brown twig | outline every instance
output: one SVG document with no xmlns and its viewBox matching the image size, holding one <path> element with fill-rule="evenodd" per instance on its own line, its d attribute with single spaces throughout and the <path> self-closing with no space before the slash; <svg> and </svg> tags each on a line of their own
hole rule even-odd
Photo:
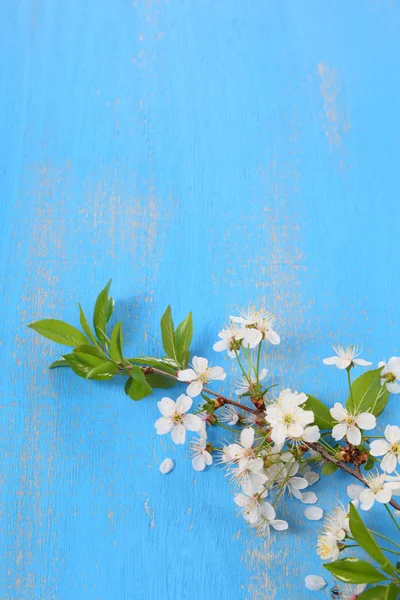
<svg viewBox="0 0 400 600">
<path fill-rule="evenodd" d="M 343 470 L 349 474 L 354 477 L 364 485 L 368 488 L 368 484 L 366 480 L 359 471 L 353 469 L 346 464 L 332 456 L 325 448 L 316 442 L 317 443 L 307 443 L 308 447 L 316 451 L 326 460 L 334 464 L 339 468 Z M 397 502 L 392 499 L 389 503 L 396 510 L 400 510 L 400 506 Z"/>
</svg>

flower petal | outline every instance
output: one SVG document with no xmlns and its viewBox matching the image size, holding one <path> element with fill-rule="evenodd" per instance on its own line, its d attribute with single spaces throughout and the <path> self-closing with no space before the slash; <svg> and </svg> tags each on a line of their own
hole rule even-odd
<svg viewBox="0 0 400 600">
<path fill-rule="evenodd" d="M 182 415 L 188 411 L 191 407 L 193 402 L 191 398 L 185 394 L 181 394 L 177 399 L 176 404 L 176 411 L 180 414 Z"/>
<path fill-rule="evenodd" d="M 306 588 L 312 591 L 319 591 L 325 588 L 327 584 L 325 580 L 320 576 L 316 575 L 308 575 L 305 579 L 305 584 Z"/>
<path fill-rule="evenodd" d="M 280 531 L 287 530 L 288 528 L 289 527 L 287 522 L 283 520 L 277 519 L 276 521 L 275 519 L 270 521 L 270 524 L 275 530 Z"/>
<path fill-rule="evenodd" d="M 338 423 L 340 424 L 335 425 L 332 430 L 332 437 L 337 441 L 341 440 L 346 434 L 347 432 L 347 424 L 343 423 Z"/>
<path fill-rule="evenodd" d="M 394 426 L 388 425 L 385 430 L 385 436 L 387 439 L 391 444 L 395 443 L 400 442 L 400 429 L 398 426 Z"/>
<path fill-rule="evenodd" d="M 184 444 L 186 439 L 186 429 L 184 425 L 180 424 L 179 424 L 172 429 L 171 436 L 172 441 L 176 444 Z"/>
<path fill-rule="evenodd" d="M 361 431 L 355 426 L 351 426 L 347 428 L 347 430 L 346 437 L 349 443 L 355 446 L 359 445 L 361 442 Z"/>
<path fill-rule="evenodd" d="M 391 452 L 388 452 L 384 457 L 381 462 L 381 466 L 380 464 L 382 470 L 388 473 L 392 473 L 396 468 L 397 464 L 397 459 L 396 455 Z"/>
<path fill-rule="evenodd" d="M 270 521 L 274 520 L 276 515 L 274 507 L 268 502 L 264 502 L 261 508 L 261 512 L 263 516 L 266 520 Z"/>
<path fill-rule="evenodd" d="M 183 423 L 186 429 L 190 431 L 200 431 L 203 427 L 203 423 L 202 419 L 198 416 L 193 414 L 186 414 L 183 418 Z"/>
<path fill-rule="evenodd" d="M 308 492 L 303 492 L 302 495 L 302 502 L 306 504 L 314 504 L 318 501 L 318 497 L 317 496 L 314 492 L 310 491 Z"/>
<path fill-rule="evenodd" d="M 211 380 L 225 380 L 226 376 L 226 374 L 223 368 L 221 367 L 215 366 L 217 367 L 210 367 L 208 370 L 208 378 Z"/>
<path fill-rule="evenodd" d="M 266 332 L 266 334 L 265 335 L 267 339 L 271 344 L 275 345 L 279 345 L 280 343 L 280 337 L 274 330 L 270 329 Z"/>
<path fill-rule="evenodd" d="M 372 456 L 376 457 L 381 456 L 389 452 L 391 447 L 389 443 L 385 440 L 373 440 L 370 445 L 370 452 Z M 385 434 L 386 434 L 387 429 L 386 427 Z"/>
<path fill-rule="evenodd" d="M 372 365 L 372 362 L 367 361 L 363 359 L 358 358 L 354 358 L 352 362 L 360 366 L 368 366 Z"/>
<path fill-rule="evenodd" d="M 230 345 L 229 340 L 227 339 L 222 339 L 213 344 L 213 349 L 214 351 L 219 352 L 229 349 Z"/>
<path fill-rule="evenodd" d="M 202 471 L 204 470 L 206 465 L 204 457 L 202 454 L 201 454 L 194 456 L 192 459 L 192 465 L 194 470 L 198 471 Z"/>
<path fill-rule="evenodd" d="M 335 420 L 339 422 L 344 421 L 348 414 L 348 412 L 342 404 L 338 402 L 336 402 L 332 408 L 330 410 L 331 415 Z"/>
<path fill-rule="evenodd" d="M 160 473 L 164 475 L 169 473 L 173 469 L 175 465 L 173 460 L 170 458 L 165 458 L 161 463 L 159 466 Z"/>
<path fill-rule="evenodd" d="M 243 346 L 247 347 L 252 348 L 256 347 L 262 340 L 262 334 L 259 330 L 255 329 L 248 329 L 246 328 L 243 333 Z"/>
<path fill-rule="evenodd" d="M 372 413 L 364 412 L 357 416 L 356 420 L 356 424 L 362 429 L 368 430 L 372 429 L 376 427 L 376 418 Z"/>
<path fill-rule="evenodd" d="M 194 368 L 197 373 L 201 372 L 205 372 L 208 368 L 208 361 L 206 358 L 194 356 L 193 359 L 192 363 Z"/>
<path fill-rule="evenodd" d="M 311 471 L 309 471 L 303 474 L 304 477 L 307 481 L 309 485 L 310 486 L 317 482 L 320 478 L 319 474 L 315 472 Z"/>
<path fill-rule="evenodd" d="M 305 517 L 309 520 L 320 520 L 323 516 L 323 511 L 322 509 L 318 507 L 313 506 L 308 508 L 307 508 L 304 513 Z"/>
<path fill-rule="evenodd" d="M 373 506 L 375 499 L 375 495 L 372 491 L 368 489 L 364 489 L 360 494 L 359 498 L 361 505 L 361 509 L 364 510 L 368 510 Z"/>
<path fill-rule="evenodd" d="M 158 435 L 162 435 L 167 433 L 170 432 L 173 427 L 174 424 L 171 418 L 161 417 L 156 421 L 154 425 L 156 429 L 156 432 Z"/>
<path fill-rule="evenodd" d="M 202 392 L 203 388 L 203 383 L 200 381 L 196 380 L 189 384 L 186 391 L 188 395 L 192 398 L 196 397 Z"/>
<path fill-rule="evenodd" d="M 337 366 L 339 361 L 340 360 L 338 356 L 334 356 L 332 357 L 326 358 L 322 361 L 325 365 L 329 365 L 329 366 L 333 365 Z"/>
<path fill-rule="evenodd" d="M 190 368 L 191 369 L 179 370 L 177 376 L 179 381 L 187 382 L 191 382 L 197 378 L 197 374 L 194 370 Z"/>
<path fill-rule="evenodd" d="M 250 449 L 254 442 L 255 433 L 253 429 L 249 427 L 242 430 L 240 437 L 240 442 L 243 447 L 248 449 L 249 447 Z"/>
<path fill-rule="evenodd" d="M 394 382 L 387 383 L 387 388 L 389 392 L 393 394 L 397 394 L 400 393 L 400 383 L 396 381 Z"/>
<path fill-rule="evenodd" d="M 172 399 L 168 397 L 163 397 L 157 404 L 159 410 L 161 414 L 165 417 L 172 417 L 176 410 L 176 403 Z"/>
<path fill-rule="evenodd" d="M 388 487 L 384 487 L 384 489 L 380 490 L 375 496 L 376 501 L 383 504 L 389 503 L 392 497 L 392 490 Z"/>
<path fill-rule="evenodd" d="M 362 486 L 357 484 L 351 484 L 347 486 L 347 493 L 350 498 L 351 499 L 355 500 L 359 500 L 360 494 L 366 489 Z"/>
</svg>

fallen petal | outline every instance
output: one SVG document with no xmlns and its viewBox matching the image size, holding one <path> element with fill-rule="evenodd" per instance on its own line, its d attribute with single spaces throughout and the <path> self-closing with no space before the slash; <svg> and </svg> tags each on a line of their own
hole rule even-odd
<svg viewBox="0 0 400 600">
<path fill-rule="evenodd" d="M 306 588 L 312 591 L 319 591 L 323 589 L 327 584 L 325 580 L 320 576 L 316 575 L 310 575 L 306 576 L 305 581 Z"/>
<path fill-rule="evenodd" d="M 323 511 L 322 509 L 318 507 L 313 506 L 308 508 L 307 508 L 304 513 L 305 517 L 309 520 L 315 521 L 316 520 L 320 520 L 323 516 Z"/>
<path fill-rule="evenodd" d="M 164 475 L 168 473 L 173 469 L 175 465 L 174 461 L 171 458 L 167 458 L 163 460 L 159 467 L 160 472 Z"/>
</svg>

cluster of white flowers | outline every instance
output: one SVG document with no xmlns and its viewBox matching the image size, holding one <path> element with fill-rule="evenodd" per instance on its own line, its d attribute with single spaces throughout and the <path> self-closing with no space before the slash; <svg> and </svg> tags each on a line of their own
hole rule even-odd
<svg viewBox="0 0 400 600">
<path fill-rule="evenodd" d="M 241 345 L 246 348 L 252 349 L 257 346 L 264 340 L 274 345 L 280 344 L 280 337 L 273 328 L 276 318 L 268 312 L 262 311 L 251 310 L 242 313 L 238 316 L 230 316 L 230 321 L 229 325 L 218 333 L 219 340 L 214 344 L 213 349 L 218 352 L 227 351 L 230 357 L 234 358 L 240 349 Z"/>
</svg>

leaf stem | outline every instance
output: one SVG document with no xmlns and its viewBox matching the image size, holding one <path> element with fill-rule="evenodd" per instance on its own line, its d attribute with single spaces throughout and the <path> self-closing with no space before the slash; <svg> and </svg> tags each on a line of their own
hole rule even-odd
<svg viewBox="0 0 400 600">
<path fill-rule="evenodd" d="M 390 516 L 395 525 L 398 530 L 399 531 L 400 531 L 400 527 L 392 513 L 387 505 L 388 504 L 384 504 L 385 508 Z"/>
</svg>

